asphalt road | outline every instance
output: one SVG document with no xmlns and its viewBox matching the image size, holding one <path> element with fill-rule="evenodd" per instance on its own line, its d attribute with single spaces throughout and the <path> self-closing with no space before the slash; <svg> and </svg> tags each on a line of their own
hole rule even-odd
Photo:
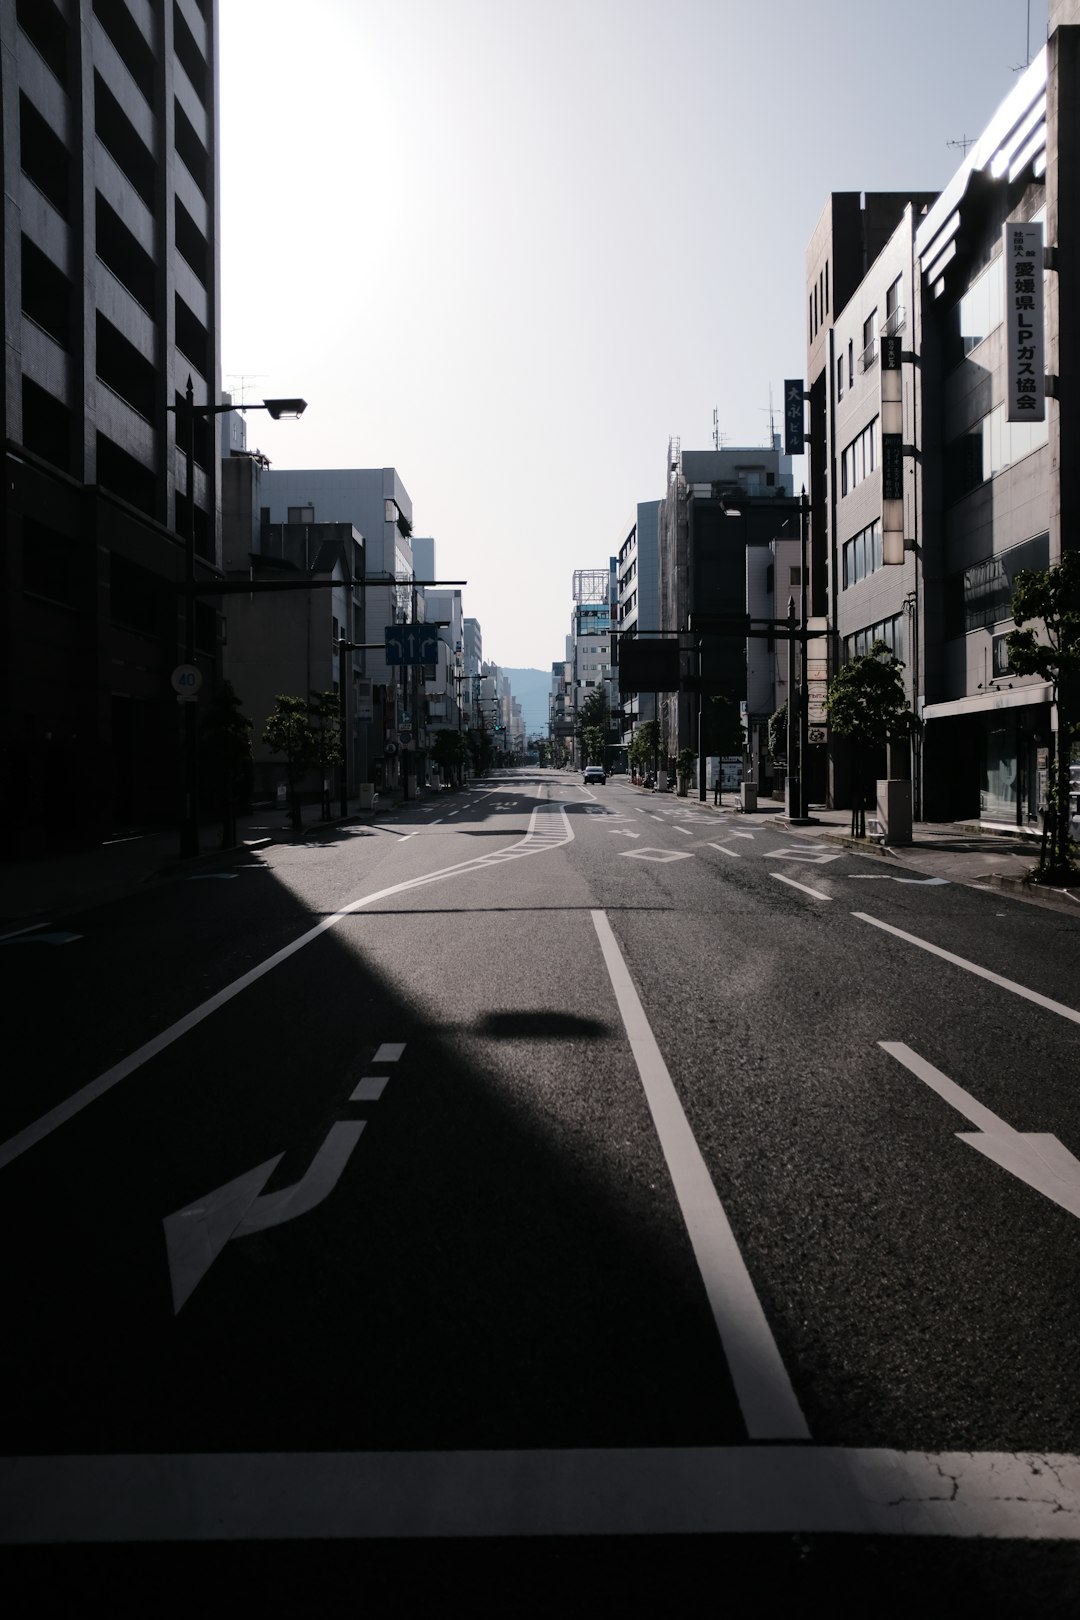
<svg viewBox="0 0 1080 1620">
<path fill-rule="evenodd" d="M 54 924 L 48 941 L 3 944 L 8 1063 L 0 1100 L 0 1212 L 5 1226 L 1 1534 L 17 1573 L 81 1583 L 109 1557 L 132 1569 L 259 1572 L 306 1592 L 313 1547 L 345 1592 L 358 1557 L 376 1585 L 519 1577 L 641 1599 L 651 1583 L 677 1614 L 681 1581 L 723 1563 L 729 1590 L 832 1600 L 848 1580 L 871 1582 L 879 1613 L 933 1584 L 978 1596 L 982 1613 L 1035 1597 L 1045 1614 L 1074 1594 L 1080 1517 L 1080 1162 L 1080 927 L 1072 918 L 952 883 L 900 881 L 877 862 L 748 819 L 735 830 L 686 801 L 525 770 L 303 842 L 236 858 Z"/>
</svg>

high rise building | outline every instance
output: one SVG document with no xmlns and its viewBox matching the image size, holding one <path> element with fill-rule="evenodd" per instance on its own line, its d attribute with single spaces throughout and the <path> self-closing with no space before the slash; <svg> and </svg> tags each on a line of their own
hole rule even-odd
<svg viewBox="0 0 1080 1620">
<path fill-rule="evenodd" d="M 176 407 L 190 374 L 196 407 L 219 401 L 216 0 L 99 0 L 79 6 L 46 0 L 0 0 L 5 205 L 2 264 L 7 365 L 1 407 L 5 447 L 4 520 L 0 534 L 0 696 L 5 782 L 0 808 L 7 845 L 39 835 L 52 846 L 76 834 L 96 842 L 117 828 L 177 813 L 178 709 L 169 678 L 181 655 L 186 534 L 193 528 L 199 573 L 216 570 L 219 560 L 217 426 L 212 414 L 195 419 L 192 508 L 188 510 L 183 430 L 178 444 Z M 209 601 L 196 615 L 197 661 L 208 691 L 216 667 L 219 614 Z"/>
</svg>

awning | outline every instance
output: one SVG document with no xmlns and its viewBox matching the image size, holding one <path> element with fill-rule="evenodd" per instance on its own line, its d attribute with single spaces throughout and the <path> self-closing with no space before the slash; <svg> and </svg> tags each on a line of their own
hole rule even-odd
<svg viewBox="0 0 1080 1620">
<path fill-rule="evenodd" d="M 953 718 L 978 713 L 1044 704 L 1052 701 L 1052 686 L 1048 683 L 1024 687 L 988 692 L 947 702 L 924 705 L 923 719 Z"/>
</svg>

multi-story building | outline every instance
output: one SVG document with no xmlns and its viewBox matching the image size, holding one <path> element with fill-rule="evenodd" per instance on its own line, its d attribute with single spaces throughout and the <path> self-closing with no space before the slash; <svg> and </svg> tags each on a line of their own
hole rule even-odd
<svg viewBox="0 0 1080 1620">
<path fill-rule="evenodd" d="M 6 359 L 0 426 L 5 443 L 4 520 L 0 528 L 0 677 L 5 785 L 0 801 L 5 840 L 103 838 L 120 826 L 174 815 L 178 806 L 178 707 L 169 677 L 182 656 L 185 539 L 192 526 L 200 578 L 219 565 L 218 468 L 216 417 L 201 412 L 195 421 L 191 507 L 187 502 L 186 433 L 176 423 L 189 374 L 196 406 L 216 406 L 219 396 L 216 0 L 57 6 L 50 0 L 1 0 L 0 13 L 4 171 L 3 275 Z M 209 692 L 218 660 L 218 613 L 202 599 L 196 617 L 196 659 Z M 76 790 L 81 814 L 67 813 Z"/>
<path fill-rule="evenodd" d="M 800 501 L 793 495 L 791 465 L 776 436 L 770 446 L 683 451 L 677 439 L 669 445 L 667 494 L 658 509 L 659 628 L 680 638 L 684 690 L 660 695 L 661 750 L 668 768 L 684 748 L 710 753 L 705 696 L 722 697 L 740 709 L 747 700 L 747 640 L 735 623 L 747 614 L 747 552 L 754 547 L 769 548 L 774 540 L 799 536 Z M 724 618 L 734 621 L 731 632 L 715 625 Z"/>
<path fill-rule="evenodd" d="M 405 784 L 410 773 L 401 770 L 413 732 L 409 699 L 412 685 L 399 666 L 388 666 L 381 644 L 386 626 L 406 622 L 413 614 L 412 502 L 395 467 L 367 469 L 262 470 L 260 482 L 260 529 L 269 524 L 306 525 L 347 522 L 363 537 L 365 574 L 357 589 L 358 600 L 351 639 L 360 645 L 350 664 L 353 680 L 372 680 L 376 721 L 369 726 L 367 767 L 372 779 L 394 789 Z"/>
<path fill-rule="evenodd" d="M 1077 177 L 1080 140 L 1069 111 L 1080 88 L 1080 9 L 1075 0 L 1053 0 L 1048 43 L 1022 75 L 939 197 L 889 198 L 877 213 L 876 253 L 855 277 L 853 243 L 869 235 L 854 202 L 833 197 L 808 253 L 814 609 L 830 615 L 831 669 L 881 639 L 903 660 L 908 697 L 917 719 L 912 774 L 915 812 L 932 819 L 978 818 L 992 825 L 1035 825 L 1056 735 L 1050 688 L 1037 677 L 1019 677 L 1007 666 L 1012 592 L 1020 569 L 1044 569 L 1077 540 L 1072 468 L 1080 451 L 1080 408 L 1058 382 L 1080 363 Z M 833 802 L 845 803 L 849 788 L 843 748 L 829 739 Z M 830 261 L 833 267 L 832 307 L 815 325 L 815 308 Z M 1017 243 L 1028 256 L 1026 277 L 1008 264 Z M 1019 338 L 1010 313 L 1029 321 Z M 835 224 L 845 208 L 851 216 L 840 232 Z"/>
<path fill-rule="evenodd" d="M 617 578 L 617 602 L 616 625 L 619 639 L 657 635 L 659 627 L 657 553 L 659 501 L 638 503 L 635 519 L 616 556 Z M 629 745 L 635 727 L 656 718 L 654 694 L 622 694 L 622 746 Z"/>
</svg>

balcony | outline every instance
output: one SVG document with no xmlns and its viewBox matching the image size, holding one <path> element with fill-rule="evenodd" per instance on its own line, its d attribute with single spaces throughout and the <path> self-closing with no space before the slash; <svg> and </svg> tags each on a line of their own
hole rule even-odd
<svg viewBox="0 0 1080 1620">
<path fill-rule="evenodd" d="M 887 316 L 884 327 L 884 335 L 891 336 L 903 330 L 906 324 L 906 311 L 904 306 L 898 306 Z"/>
<path fill-rule="evenodd" d="M 868 371 L 878 362 L 878 343 L 876 335 L 859 355 L 857 362 L 857 373 L 862 374 Z"/>
</svg>

